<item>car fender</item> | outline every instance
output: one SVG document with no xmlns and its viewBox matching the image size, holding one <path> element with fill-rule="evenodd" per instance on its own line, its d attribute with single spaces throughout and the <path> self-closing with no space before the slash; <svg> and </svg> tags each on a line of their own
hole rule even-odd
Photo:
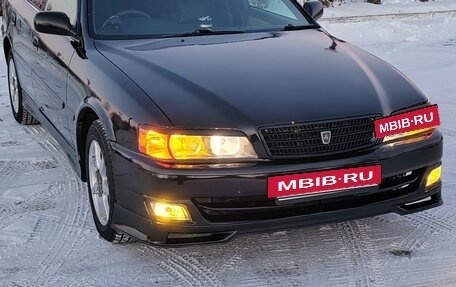
<svg viewBox="0 0 456 287">
<path fill-rule="evenodd" d="M 82 104 L 79 108 L 75 115 L 75 120 L 73 124 L 73 130 L 77 131 L 77 126 L 80 118 L 88 109 L 94 112 L 99 120 L 101 121 L 106 131 L 107 136 L 110 141 L 116 141 L 116 139 L 111 119 L 108 113 L 99 100 L 94 97 L 88 97 Z"/>
</svg>

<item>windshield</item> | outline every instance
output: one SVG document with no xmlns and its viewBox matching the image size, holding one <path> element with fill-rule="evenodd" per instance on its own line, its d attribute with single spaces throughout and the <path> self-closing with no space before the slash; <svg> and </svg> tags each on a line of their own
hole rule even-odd
<svg viewBox="0 0 456 287">
<path fill-rule="evenodd" d="M 108 38 L 129 37 L 162 37 L 203 35 L 214 34 L 218 32 L 241 33 L 246 32 L 274 30 L 286 27 L 307 27 L 310 23 L 292 0 L 92 0 L 92 22 L 93 30 L 96 35 Z"/>
</svg>

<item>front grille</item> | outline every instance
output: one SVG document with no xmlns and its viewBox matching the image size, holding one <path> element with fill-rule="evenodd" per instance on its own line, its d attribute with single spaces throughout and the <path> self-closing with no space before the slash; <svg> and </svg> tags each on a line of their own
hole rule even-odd
<svg viewBox="0 0 456 287">
<path fill-rule="evenodd" d="M 285 126 L 270 127 L 259 129 L 271 157 L 289 157 L 313 157 L 329 155 L 359 150 L 369 148 L 374 146 L 376 142 L 374 132 L 374 116 L 369 117 L 346 119 L 331 121 L 297 124 Z M 327 132 L 331 132 L 331 139 L 329 144 L 324 144 L 322 138 L 322 132 Z"/>
<path fill-rule="evenodd" d="M 275 219 L 316 213 L 320 213 L 359 207 L 377 203 L 378 202 L 390 200 L 415 192 L 420 186 L 423 179 L 426 168 L 422 168 L 410 172 L 385 178 L 383 179 L 378 191 L 374 192 L 360 190 L 359 193 L 348 195 L 339 195 L 335 192 L 333 198 L 317 199 L 289 205 L 281 206 L 277 205 L 275 199 L 270 199 L 265 196 L 224 197 L 202 198 L 194 198 L 193 200 L 196 205 L 205 219 L 212 222 L 225 222 Z"/>
</svg>

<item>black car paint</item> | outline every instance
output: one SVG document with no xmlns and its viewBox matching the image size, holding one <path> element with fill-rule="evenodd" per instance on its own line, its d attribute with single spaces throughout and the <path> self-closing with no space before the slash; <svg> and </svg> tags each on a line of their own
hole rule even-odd
<svg viewBox="0 0 456 287">
<path fill-rule="evenodd" d="M 261 222 L 213 224 L 202 218 L 190 198 L 198 196 L 223 196 L 266 195 L 266 179 L 270 175 L 352 166 L 382 162 L 385 177 L 415 168 L 428 167 L 439 164 L 442 156 L 442 136 L 437 130 L 429 140 L 392 147 L 380 145 L 371 153 L 340 159 L 308 163 L 297 160 L 287 161 L 270 160 L 257 130 L 263 126 L 368 115 L 386 116 L 403 109 L 426 104 L 428 100 L 409 80 L 388 64 L 364 51 L 332 36 L 319 27 L 297 31 L 280 31 L 197 37 L 111 41 L 92 38 L 89 27 L 87 0 L 80 0 L 80 21 L 75 31 L 78 36 L 60 36 L 37 33 L 32 27 L 36 9 L 26 0 L 7 0 L 5 4 L 5 48 L 11 42 L 19 72 L 19 78 L 25 93 L 24 104 L 46 127 L 63 147 L 78 174 L 85 180 L 83 157 L 85 121 L 95 116 L 101 120 L 116 152 L 113 164 L 118 193 L 114 224 L 118 229 L 145 240 L 156 243 L 166 243 L 167 232 L 228 232 L 270 229 L 352 218 L 387 212 L 397 212 L 403 204 L 431 195 L 437 199 L 428 204 L 428 208 L 441 204 L 440 185 L 425 194 L 423 184 L 412 194 L 393 200 L 355 208 L 343 211 L 313 215 L 306 221 L 307 216 Z M 138 124 L 177 129 L 206 130 L 219 129 L 247 134 L 259 156 L 259 160 L 241 164 L 236 168 L 179 168 L 166 166 L 138 152 L 136 128 Z M 165 198 L 186 203 L 191 209 L 192 217 L 199 219 L 192 225 L 163 226 L 152 221 L 143 204 L 146 198 Z M 422 206 L 408 212 L 423 210 Z"/>
<path fill-rule="evenodd" d="M 223 127 L 243 130 L 256 129 L 260 126 L 320 119 L 330 119 L 375 114 L 388 115 L 395 111 L 427 100 L 424 96 L 394 69 L 367 53 L 349 44 L 331 38 L 321 29 L 299 31 L 218 36 L 195 37 L 182 43 L 180 39 L 172 39 L 129 41 L 95 41 L 96 48 L 139 85 L 163 110 L 170 118 L 175 127 L 190 128 L 202 128 Z M 329 48 L 334 40 L 338 44 L 335 50 Z M 156 79 L 159 84 L 151 83 L 150 78 Z M 258 112 L 252 113 L 253 105 Z M 393 99 L 391 95 L 402 95 Z"/>
</svg>

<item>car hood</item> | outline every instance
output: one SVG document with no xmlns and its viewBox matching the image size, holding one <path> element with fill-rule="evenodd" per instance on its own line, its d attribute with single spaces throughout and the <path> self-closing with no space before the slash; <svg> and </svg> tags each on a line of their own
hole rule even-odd
<svg viewBox="0 0 456 287">
<path fill-rule="evenodd" d="M 387 115 L 396 110 L 412 106 L 427 101 L 426 97 L 399 72 L 383 61 L 356 47 L 330 36 L 321 29 L 272 33 L 249 33 L 245 34 L 145 40 L 111 41 L 96 40 L 97 49 L 141 88 L 163 110 L 175 127 L 208 128 L 231 128 L 242 129 L 293 122 L 312 121 L 367 115 Z"/>
</svg>

